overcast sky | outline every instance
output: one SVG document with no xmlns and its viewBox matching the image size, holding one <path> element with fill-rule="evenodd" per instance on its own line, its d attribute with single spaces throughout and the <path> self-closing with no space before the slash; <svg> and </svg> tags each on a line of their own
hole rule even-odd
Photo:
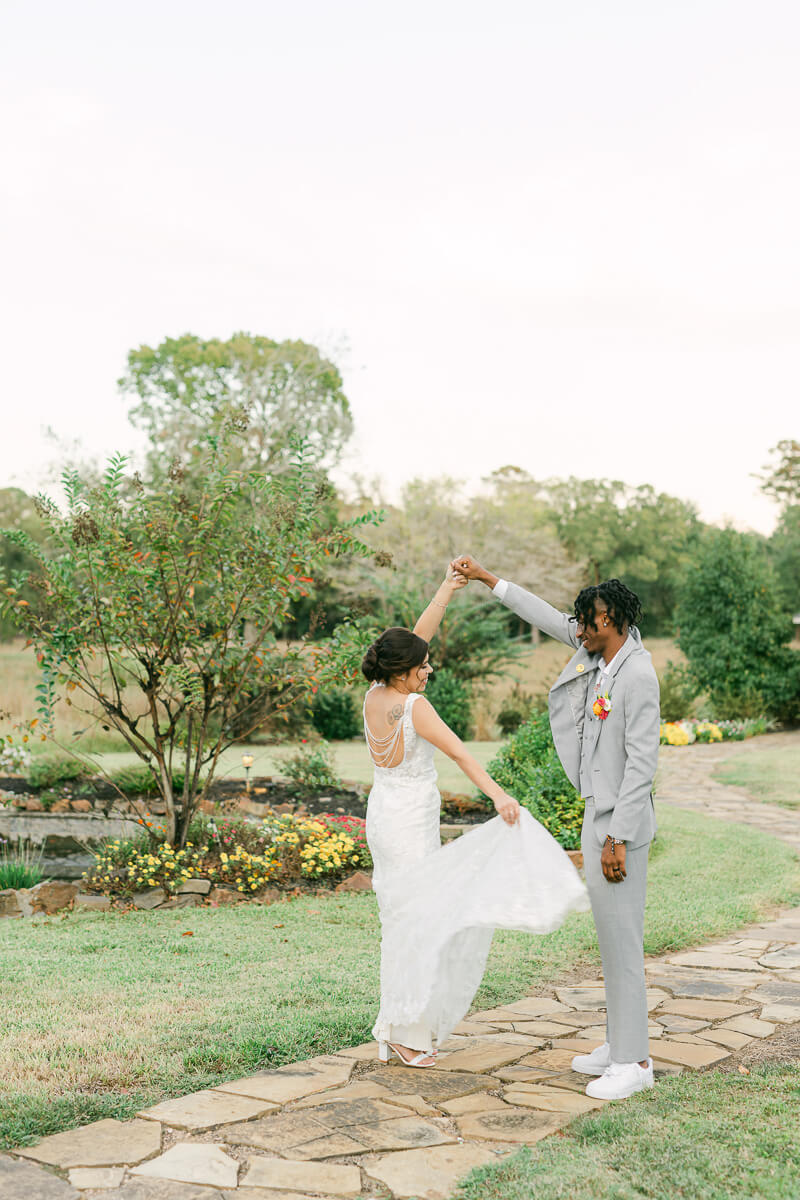
<svg viewBox="0 0 800 1200">
<path fill-rule="evenodd" d="M 752 479 L 779 438 L 800 437 L 798 382 L 800 155 L 800 9 L 795 0 L 487 2 L 437 0 L 391 5 L 375 0 L 136 0 L 5 0 L 0 31 L 3 431 L 0 441 L 0 485 L 40 486 L 54 453 L 42 432 L 48 425 L 93 456 L 136 445 L 115 385 L 130 347 L 186 332 L 226 338 L 235 330 L 315 341 L 339 356 L 357 430 L 344 470 L 382 476 L 391 490 L 413 475 L 451 474 L 471 481 L 509 462 L 537 476 L 610 476 L 696 500 L 704 517 L 770 531 L 776 515 Z"/>
</svg>

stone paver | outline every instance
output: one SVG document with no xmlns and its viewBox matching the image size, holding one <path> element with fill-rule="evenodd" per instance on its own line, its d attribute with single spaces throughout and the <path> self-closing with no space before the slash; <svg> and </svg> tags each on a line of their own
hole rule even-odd
<svg viewBox="0 0 800 1200">
<path fill-rule="evenodd" d="M 441 1056 L 432 1070 L 479 1072 L 485 1072 L 508 1065 L 523 1057 L 530 1051 L 530 1046 L 501 1044 L 497 1045 L 480 1043 L 463 1050 L 457 1050 Z M 541 1041 L 537 1039 L 537 1044 L 541 1046 Z"/>
<path fill-rule="evenodd" d="M 771 1036 L 775 1031 L 775 1025 L 764 1020 L 746 1016 L 740 1016 L 724 1022 L 721 1028 L 727 1030 L 732 1030 L 741 1034 L 745 1034 L 752 1038 L 763 1038 Z"/>
<path fill-rule="evenodd" d="M 742 980 L 728 978 L 736 973 L 728 971 L 722 972 L 717 975 L 707 971 L 694 972 L 689 968 L 672 968 L 662 973 L 657 964 L 646 965 L 647 974 L 651 977 L 651 981 L 670 989 L 674 997 L 683 997 L 710 1000 L 738 1000 L 742 995 L 743 988 L 753 985 L 753 977 Z"/>
<path fill-rule="evenodd" d="M 78 1200 L 80 1194 L 72 1185 L 48 1172 L 41 1167 L 27 1162 L 20 1162 L 0 1153 L 0 1196 L 5 1200 Z"/>
<path fill-rule="evenodd" d="M 463 1137 L 523 1144 L 533 1144 L 570 1121 L 570 1114 L 538 1111 L 532 1108 L 510 1107 L 503 1111 L 489 1111 L 467 1114 L 457 1119 L 457 1126 Z"/>
<path fill-rule="evenodd" d="M 720 1027 L 698 1035 L 698 1039 L 707 1042 L 724 1046 L 732 1050 L 739 1050 L 751 1043 L 754 1039 L 731 1029 Z"/>
<path fill-rule="evenodd" d="M 447 1114 L 455 1116 L 462 1115 L 466 1113 L 502 1109 L 506 1107 L 504 1101 L 498 1097 L 487 1093 L 473 1093 L 472 1095 L 456 1098 L 450 1101 L 440 1103 L 439 1107 Z"/>
<path fill-rule="evenodd" d="M 384 1183 L 398 1199 L 412 1197 L 416 1200 L 448 1200 L 457 1182 L 476 1167 L 497 1161 L 497 1156 L 490 1150 L 479 1145 L 461 1144 L 449 1146 L 436 1147 L 430 1150 L 409 1150 L 379 1158 L 364 1164 L 364 1169 L 369 1176 Z"/>
<path fill-rule="evenodd" d="M 761 1012 L 762 1018 L 773 1022 L 784 1023 L 791 1023 L 800 1022 L 800 1005 L 775 1004 L 771 1004 L 764 1007 Z"/>
<path fill-rule="evenodd" d="M 354 1061 L 334 1056 L 323 1056 L 279 1068 L 273 1071 L 219 1085 L 216 1091 L 257 1098 L 282 1104 L 331 1087 L 340 1086 L 349 1080 L 355 1065 Z"/>
<path fill-rule="evenodd" d="M 747 997 L 762 1003 L 773 1002 L 792 1005 L 800 1005 L 800 982 L 792 982 L 781 979 L 776 979 L 762 983 L 756 988 L 747 992 Z"/>
<path fill-rule="evenodd" d="M 462 1072 L 428 1069 L 415 1069 L 399 1067 L 381 1067 L 373 1071 L 367 1078 L 398 1094 L 415 1093 L 432 1103 L 481 1090 L 490 1090 L 495 1086 L 492 1076 Z"/>
<path fill-rule="evenodd" d="M 544 1111 L 579 1114 L 599 1109 L 604 1106 L 604 1102 L 567 1089 L 543 1085 L 512 1085 L 504 1091 L 504 1099 L 509 1105 L 526 1106 Z"/>
<path fill-rule="evenodd" d="M 197 1131 L 209 1130 L 225 1124 L 260 1116 L 279 1107 L 276 1103 L 230 1094 L 214 1089 L 209 1089 L 171 1100 L 162 1102 L 148 1109 L 140 1111 L 139 1116 L 148 1120 L 160 1122 L 177 1129 Z"/>
<path fill-rule="evenodd" d="M 125 1167 L 108 1167 L 104 1168 L 74 1168 L 69 1171 L 69 1181 L 76 1188 L 85 1190 L 90 1189 L 104 1189 L 117 1188 L 122 1184 L 125 1174 Z"/>
<path fill-rule="evenodd" d="M 272 1157 L 254 1157 L 248 1159 L 248 1168 L 240 1183 L 242 1187 L 265 1187 L 295 1191 L 323 1192 L 340 1197 L 357 1197 L 361 1191 L 361 1175 L 358 1166 L 341 1164 L 290 1161 Z"/>
<path fill-rule="evenodd" d="M 33 1147 L 21 1148 L 15 1152 L 21 1157 L 52 1165 L 66 1170 L 75 1167 L 93 1167 L 136 1164 L 158 1153 L 161 1148 L 161 1129 L 159 1123 L 137 1119 L 121 1122 L 111 1119 L 104 1119 L 74 1130 L 48 1136 Z"/>
<path fill-rule="evenodd" d="M 138 1178 L 127 1180 L 118 1190 L 102 1192 L 97 1200 L 222 1200 L 223 1193 L 215 1187 L 183 1183 L 170 1180 Z M 255 1196 L 241 1196 L 239 1200 L 256 1200 Z M 89 1194 L 95 1200 L 94 1193 Z M 235 1191 L 232 1195 L 239 1196 Z"/>
<path fill-rule="evenodd" d="M 721 1061 L 728 1057 L 728 1052 L 721 1047 L 710 1045 L 697 1044 L 664 1038 L 659 1041 L 656 1053 L 660 1061 L 669 1062 L 682 1066 L 695 1067 L 705 1067 Z"/>
<path fill-rule="evenodd" d="M 240 1164 L 216 1144 L 180 1142 L 158 1157 L 140 1165 L 132 1170 L 131 1175 L 221 1187 L 236 1188 Z"/>
<path fill-rule="evenodd" d="M 713 970 L 740 970 L 751 971 L 754 967 L 760 965 L 745 955 L 714 953 L 710 951 L 699 951 L 671 956 L 666 962 L 671 965 L 697 967 Z"/>
<path fill-rule="evenodd" d="M 753 1010 L 754 1005 L 712 1000 L 680 999 L 674 999 L 663 1002 L 659 1007 L 656 1014 L 656 1019 L 661 1019 L 663 1014 L 676 1014 L 688 1018 L 696 1018 L 708 1021 L 720 1020 L 747 1013 Z"/>
<path fill-rule="evenodd" d="M 710 1022 L 677 1014 L 666 1013 L 662 1016 L 658 1015 L 656 1019 L 662 1026 L 664 1031 L 670 1033 L 694 1033 L 709 1026 Z"/>
</svg>

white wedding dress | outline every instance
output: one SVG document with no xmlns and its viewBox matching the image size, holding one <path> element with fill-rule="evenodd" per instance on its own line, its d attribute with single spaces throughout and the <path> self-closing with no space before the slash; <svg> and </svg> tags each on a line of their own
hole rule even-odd
<svg viewBox="0 0 800 1200">
<path fill-rule="evenodd" d="M 557 929 L 571 910 L 589 909 L 587 891 L 565 851 L 524 808 L 516 825 L 510 826 L 497 816 L 442 847 L 439 830 L 440 803 L 433 745 L 415 731 L 411 712 L 419 694 L 411 693 L 393 738 L 402 736 L 404 752 L 398 766 L 375 766 L 366 819 L 366 835 L 374 864 L 373 887 L 377 895 L 382 929 L 381 956 L 381 1005 L 373 1033 L 374 1039 L 430 1051 L 434 1037 L 441 1045 L 466 1013 L 482 979 L 495 927 L 543 935 Z M 391 762 L 383 751 L 389 739 L 375 739 L 367 724 L 365 699 L 364 720 L 368 748 Z"/>
</svg>

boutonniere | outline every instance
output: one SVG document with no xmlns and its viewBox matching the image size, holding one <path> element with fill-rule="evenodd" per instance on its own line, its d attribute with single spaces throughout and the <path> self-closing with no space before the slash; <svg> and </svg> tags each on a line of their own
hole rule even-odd
<svg viewBox="0 0 800 1200">
<path fill-rule="evenodd" d="M 597 718 L 601 720 L 606 720 L 612 709 L 612 704 L 608 692 L 598 695 L 593 705 L 592 711 Z"/>
</svg>

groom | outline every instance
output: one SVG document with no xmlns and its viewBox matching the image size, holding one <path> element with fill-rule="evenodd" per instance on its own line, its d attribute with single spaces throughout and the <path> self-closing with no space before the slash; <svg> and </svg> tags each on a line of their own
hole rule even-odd
<svg viewBox="0 0 800 1200">
<path fill-rule="evenodd" d="M 581 841 L 585 872 L 603 965 L 607 1008 L 607 1041 L 589 1054 L 574 1057 L 572 1065 L 575 1071 L 596 1076 L 585 1089 L 589 1096 L 609 1100 L 622 1099 L 653 1085 L 653 1066 L 649 1056 L 648 1019 L 644 971 L 643 937 L 648 849 L 656 829 L 652 792 L 659 748 L 660 712 L 658 679 L 636 625 L 642 611 L 638 597 L 616 578 L 582 590 L 575 600 L 574 617 L 557 611 L 542 599 L 484 569 L 467 554 L 453 559 L 452 568 L 467 578 L 484 582 L 498 599 L 522 619 L 577 650 L 549 693 L 550 723 L 556 748 L 567 776 L 586 801 Z"/>
</svg>

